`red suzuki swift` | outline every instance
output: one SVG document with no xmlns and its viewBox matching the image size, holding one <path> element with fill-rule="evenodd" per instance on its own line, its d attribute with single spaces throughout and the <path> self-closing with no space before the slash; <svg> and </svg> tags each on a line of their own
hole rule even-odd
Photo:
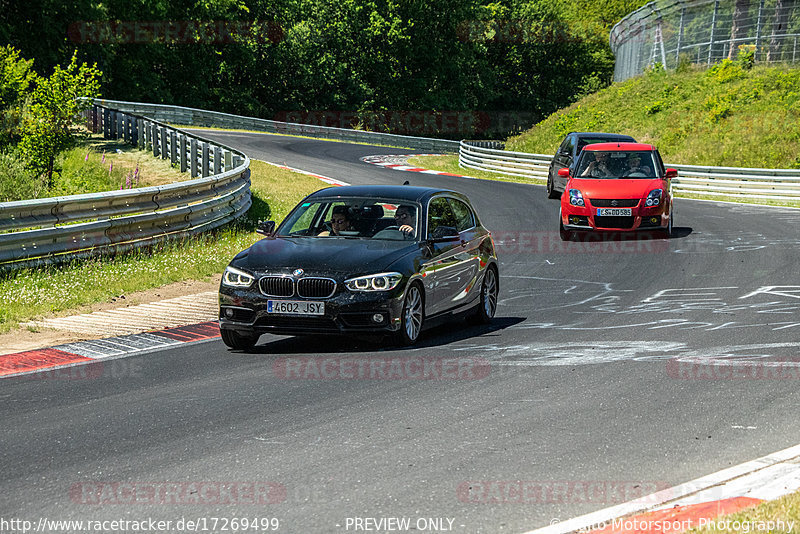
<svg viewBox="0 0 800 534">
<path fill-rule="evenodd" d="M 656 231 L 669 237 L 673 230 L 671 180 L 678 175 L 675 169 L 665 169 L 658 151 L 653 145 L 637 143 L 601 143 L 585 146 L 571 176 L 569 168 L 561 168 L 558 175 L 569 178 L 561 199 L 560 222 L 560 235 L 563 240 L 569 240 L 578 232 L 609 231 L 613 232 Z"/>
</svg>

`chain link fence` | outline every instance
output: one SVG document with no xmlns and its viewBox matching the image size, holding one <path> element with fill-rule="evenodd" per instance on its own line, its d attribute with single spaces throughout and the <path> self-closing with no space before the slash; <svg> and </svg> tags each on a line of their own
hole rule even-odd
<svg viewBox="0 0 800 534">
<path fill-rule="evenodd" d="M 616 57 L 614 81 L 621 81 L 640 74 L 647 68 L 657 63 L 674 70 L 682 62 L 709 66 L 726 58 L 734 59 L 738 54 L 740 45 L 748 45 L 753 49 L 755 62 L 770 63 L 800 63 L 800 52 L 798 40 L 800 36 L 800 11 L 795 0 L 656 0 L 629 14 L 612 28 L 610 35 L 610 46 Z"/>
</svg>

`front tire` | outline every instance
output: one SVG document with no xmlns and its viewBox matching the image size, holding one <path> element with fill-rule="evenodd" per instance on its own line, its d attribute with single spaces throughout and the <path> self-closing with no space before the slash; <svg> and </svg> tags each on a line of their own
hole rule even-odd
<svg viewBox="0 0 800 534">
<path fill-rule="evenodd" d="M 410 346 L 417 342 L 421 334 L 424 321 L 424 296 L 420 285 L 416 283 L 411 283 L 406 292 L 401 313 L 401 326 L 400 330 L 397 334 L 397 344 L 401 346 Z"/>
<path fill-rule="evenodd" d="M 568 230 L 563 226 L 563 222 L 561 220 L 561 215 L 559 215 L 559 236 L 562 241 L 569 241 L 574 238 L 574 234 L 572 231 Z"/>
<path fill-rule="evenodd" d="M 225 329 L 221 329 L 220 332 L 223 343 L 231 349 L 247 352 L 251 351 L 256 344 L 260 336 L 249 336 L 240 334 L 236 331 Z"/>
<path fill-rule="evenodd" d="M 554 180 L 551 174 L 549 173 L 547 183 L 547 194 L 549 199 L 555 199 L 560 198 L 561 195 L 555 189 L 554 184 Z"/>
<path fill-rule="evenodd" d="M 496 312 L 499 289 L 499 278 L 496 270 L 494 266 L 490 266 L 486 270 L 482 284 L 478 308 L 475 317 L 475 321 L 480 324 L 487 324 L 491 322 Z"/>
</svg>

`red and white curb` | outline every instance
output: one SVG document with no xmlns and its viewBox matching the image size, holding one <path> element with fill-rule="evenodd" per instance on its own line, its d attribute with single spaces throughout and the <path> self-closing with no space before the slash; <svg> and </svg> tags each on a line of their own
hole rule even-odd
<svg viewBox="0 0 800 534">
<path fill-rule="evenodd" d="M 474 177 L 466 176 L 442 171 L 438 171 L 415 167 L 407 165 L 407 160 L 412 157 L 425 156 L 440 156 L 443 154 L 409 154 L 405 155 L 379 155 L 362 157 L 361 160 L 367 163 L 383 167 L 389 169 L 402 171 L 415 172 L 425 174 L 440 175 L 454 177 L 474 179 Z"/>
<path fill-rule="evenodd" d="M 710 526 L 720 517 L 796 491 L 800 488 L 800 444 L 758 459 L 725 469 L 707 476 L 618 505 L 584 515 L 562 522 L 555 520 L 549 526 L 530 531 L 525 534 L 566 534 L 574 532 L 589 532 L 607 534 L 635 533 L 640 534 L 674 534 L 695 528 Z"/>
<path fill-rule="evenodd" d="M 8 378 L 54 371 L 69 367 L 73 367 L 91 363 L 100 360 L 110 360 L 163 349 L 185 343 L 205 341 L 220 337 L 218 322 L 214 321 L 124 336 L 71 343 L 45 348 L 0 356 L 0 378 Z M 97 371 L 95 369 L 90 373 L 62 373 L 44 374 L 45 377 L 64 378 L 85 378 Z"/>
</svg>

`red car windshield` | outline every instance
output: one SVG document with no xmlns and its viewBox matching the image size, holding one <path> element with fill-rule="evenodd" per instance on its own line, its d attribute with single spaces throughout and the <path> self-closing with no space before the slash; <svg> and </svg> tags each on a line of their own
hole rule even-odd
<svg viewBox="0 0 800 534">
<path fill-rule="evenodd" d="M 590 151 L 584 150 L 577 166 L 576 178 L 605 179 L 650 179 L 658 177 L 655 169 L 658 169 L 652 152 L 648 151 Z"/>
</svg>

